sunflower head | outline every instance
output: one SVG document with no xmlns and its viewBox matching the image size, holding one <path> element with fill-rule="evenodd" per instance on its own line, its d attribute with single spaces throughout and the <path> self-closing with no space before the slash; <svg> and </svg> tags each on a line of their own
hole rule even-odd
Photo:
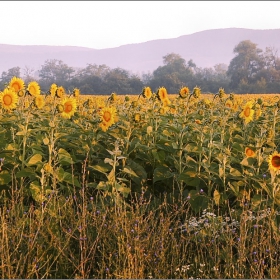
<svg viewBox="0 0 280 280">
<path fill-rule="evenodd" d="M 63 107 L 63 112 L 62 110 L 61 115 L 63 118 L 67 118 L 69 119 L 73 116 L 76 111 L 77 107 L 76 99 L 75 98 L 71 98 L 67 97 L 62 100 L 61 104 Z"/>
<path fill-rule="evenodd" d="M 117 96 L 115 92 L 112 92 L 109 98 L 110 101 L 112 102 L 116 101 Z"/>
<path fill-rule="evenodd" d="M 103 131 L 107 131 L 109 127 L 115 123 L 116 109 L 117 108 L 111 107 L 105 107 L 101 109 L 99 113 L 100 118 L 100 122 L 101 121 L 99 125 Z"/>
<path fill-rule="evenodd" d="M 137 112 L 134 116 L 134 120 L 136 123 L 140 122 L 141 118 L 141 115 L 138 113 Z"/>
<path fill-rule="evenodd" d="M 199 98 L 201 94 L 201 89 L 200 88 L 196 86 L 197 87 L 194 87 L 192 94 L 195 98 Z"/>
<path fill-rule="evenodd" d="M 78 98 L 80 94 L 80 90 L 78 88 L 74 88 L 73 91 L 73 96 L 77 98 L 77 96 Z"/>
<path fill-rule="evenodd" d="M 189 94 L 189 88 L 187 87 L 183 87 L 179 90 L 179 94 L 180 98 L 185 99 Z"/>
<path fill-rule="evenodd" d="M 51 96 L 55 96 L 56 95 L 56 91 L 58 87 L 57 86 L 54 82 L 50 87 L 49 89 L 49 93 Z"/>
<path fill-rule="evenodd" d="M 62 86 L 58 86 L 60 87 L 57 87 L 56 92 L 56 96 L 59 98 L 63 98 L 65 95 L 65 90 Z"/>
<path fill-rule="evenodd" d="M 245 153 L 246 157 L 255 157 L 256 155 L 255 151 L 252 149 L 248 147 L 245 148 Z"/>
<path fill-rule="evenodd" d="M 142 96 L 145 98 L 150 99 L 152 96 L 152 91 L 150 87 L 144 87 L 142 91 Z"/>
<path fill-rule="evenodd" d="M 35 97 L 35 104 L 38 109 L 42 109 L 44 107 L 45 103 L 45 101 L 44 96 L 40 95 L 39 95 Z"/>
<path fill-rule="evenodd" d="M 40 88 L 39 84 L 35 81 L 33 81 L 29 83 L 27 88 L 27 92 L 32 96 L 36 96 L 40 95 Z"/>
<path fill-rule="evenodd" d="M 270 171 L 277 172 L 280 170 L 280 155 L 279 153 L 275 151 L 272 155 L 269 156 L 268 161 Z"/>
<path fill-rule="evenodd" d="M 9 87 L 15 89 L 13 90 L 17 93 L 22 90 L 24 89 L 25 85 L 24 86 L 24 82 L 21 78 L 15 77 L 14 77 L 10 80 L 9 85 Z"/>
<path fill-rule="evenodd" d="M 220 99 L 224 98 L 226 94 L 224 89 L 223 88 L 219 88 L 218 95 Z"/>
<path fill-rule="evenodd" d="M 233 106 L 233 102 L 229 99 L 227 99 L 225 103 L 225 107 L 231 109 Z"/>
<path fill-rule="evenodd" d="M 157 94 L 158 99 L 162 101 L 166 99 L 168 99 L 168 95 L 167 91 L 165 87 L 162 87 L 158 88 L 157 92 L 156 96 Z"/>
<path fill-rule="evenodd" d="M 18 96 L 14 89 L 15 88 L 5 88 L 3 92 L 0 93 L 0 102 L 3 108 L 7 110 L 11 110 L 16 108 L 17 106 L 18 100 Z"/>
<path fill-rule="evenodd" d="M 252 101 L 248 101 L 243 108 L 243 110 L 239 115 L 239 117 L 244 119 L 245 124 L 246 124 L 252 121 L 253 119 L 254 113 L 255 111 L 251 108 L 253 107 L 253 103 Z"/>
</svg>

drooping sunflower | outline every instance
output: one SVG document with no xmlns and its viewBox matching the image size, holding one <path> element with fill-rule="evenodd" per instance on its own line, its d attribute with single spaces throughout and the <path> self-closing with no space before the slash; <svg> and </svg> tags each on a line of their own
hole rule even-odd
<svg viewBox="0 0 280 280">
<path fill-rule="evenodd" d="M 55 96 L 56 95 L 56 91 L 58 87 L 57 86 L 54 82 L 50 87 L 49 92 L 51 96 Z"/>
<path fill-rule="evenodd" d="M 61 104 L 63 107 L 63 112 L 62 110 L 61 115 L 63 118 L 67 118 L 70 119 L 72 115 L 73 116 L 76 111 L 77 107 L 76 99 L 75 98 L 67 97 L 62 100 Z"/>
<path fill-rule="evenodd" d="M 29 83 L 27 88 L 27 92 L 31 95 L 33 96 L 37 96 L 40 95 L 40 88 L 39 84 L 35 81 L 33 81 Z"/>
<path fill-rule="evenodd" d="M 40 95 L 39 95 L 35 97 L 35 104 L 38 109 L 42 109 L 44 107 L 45 103 L 45 101 L 44 96 Z"/>
<path fill-rule="evenodd" d="M 58 86 L 60 87 L 57 87 L 56 94 L 57 97 L 62 98 L 65 96 L 65 90 L 62 86 Z"/>
<path fill-rule="evenodd" d="M 183 87 L 179 90 L 179 94 L 180 98 L 184 99 L 188 96 L 190 91 L 188 87 Z"/>
<path fill-rule="evenodd" d="M 245 124 L 247 124 L 253 120 L 254 112 L 253 108 L 252 110 L 253 104 L 253 102 L 252 101 L 248 101 L 243 108 L 243 110 L 239 115 L 239 117 L 244 119 Z"/>
<path fill-rule="evenodd" d="M 16 93 L 17 93 L 22 90 L 23 90 L 25 85 L 24 86 L 24 81 L 20 78 L 14 76 L 10 81 L 9 86 L 11 88 L 13 88 Z"/>
<path fill-rule="evenodd" d="M 248 147 L 246 147 L 245 150 L 245 155 L 248 157 L 255 157 L 256 155 L 255 151 L 252 149 Z"/>
<path fill-rule="evenodd" d="M 108 128 L 115 123 L 116 109 L 115 107 L 105 107 L 101 109 L 99 113 L 100 118 L 100 122 L 101 121 L 99 125 L 103 131 L 107 131 Z"/>
<path fill-rule="evenodd" d="M 162 100 L 168 99 L 168 95 L 167 91 L 165 87 L 161 87 L 159 88 L 158 88 L 157 92 L 157 96 L 159 100 L 164 101 Z"/>
<path fill-rule="evenodd" d="M 148 99 L 150 99 L 152 96 L 152 91 L 150 87 L 144 87 L 142 91 L 142 96 Z"/>
<path fill-rule="evenodd" d="M 3 92 L 0 93 L 0 103 L 2 104 L 2 108 L 9 110 L 14 109 L 17 107 L 18 100 L 18 96 L 15 91 L 14 88 L 5 88 Z"/>
<path fill-rule="evenodd" d="M 280 169 L 280 155 L 279 153 L 275 151 L 272 155 L 269 156 L 268 160 L 269 168 L 271 171 L 278 172 Z"/>
</svg>

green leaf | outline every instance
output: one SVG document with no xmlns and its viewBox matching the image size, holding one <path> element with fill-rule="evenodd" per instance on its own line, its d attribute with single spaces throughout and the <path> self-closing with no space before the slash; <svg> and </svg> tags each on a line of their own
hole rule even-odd
<svg viewBox="0 0 280 280">
<path fill-rule="evenodd" d="M 40 162 L 42 161 L 42 155 L 40 154 L 36 154 L 32 156 L 27 160 L 27 164 L 25 165 L 29 166 L 36 165 Z"/>
<path fill-rule="evenodd" d="M 168 167 L 160 166 L 161 167 L 157 167 L 154 171 L 153 177 L 153 181 L 154 183 L 158 181 L 160 181 L 173 177 L 174 174 L 170 172 L 169 168 Z"/>
<path fill-rule="evenodd" d="M 6 170 L 4 170 L 0 172 L 0 185 L 5 185 L 11 182 L 12 178 L 10 173 Z"/>
<path fill-rule="evenodd" d="M 60 164 L 65 165 L 73 164 L 73 161 L 71 156 L 65 149 L 61 148 L 58 150 L 58 154 L 59 162 Z"/>
<path fill-rule="evenodd" d="M 23 169 L 17 172 L 16 174 L 16 178 L 27 177 L 31 178 L 31 179 L 36 177 L 36 173 L 35 173 L 34 169 L 30 168 L 26 168 L 24 169 Z"/>
<path fill-rule="evenodd" d="M 197 194 L 198 195 L 192 196 L 191 196 L 189 201 L 190 201 L 191 208 L 197 213 L 202 210 L 207 209 L 209 201 L 209 200 L 210 199 L 205 196 Z"/>
<path fill-rule="evenodd" d="M 246 158 L 245 158 L 239 163 L 242 165 L 250 167 L 254 167 L 254 166 L 257 162 L 258 161 L 254 158 L 250 157 Z"/>
<path fill-rule="evenodd" d="M 197 173 L 193 171 L 189 171 L 182 173 L 178 176 L 178 180 L 182 181 L 188 185 L 188 186 L 197 187 L 199 186 L 200 182 L 200 178 L 197 177 Z"/>
<path fill-rule="evenodd" d="M 110 165 L 103 162 L 100 162 L 99 164 L 91 166 L 88 167 L 91 168 L 104 174 L 108 174 L 106 173 L 112 169 L 112 167 Z"/>
<path fill-rule="evenodd" d="M 138 175 L 132 170 L 130 166 L 125 167 L 123 168 L 123 172 L 132 176 L 138 177 Z"/>
</svg>

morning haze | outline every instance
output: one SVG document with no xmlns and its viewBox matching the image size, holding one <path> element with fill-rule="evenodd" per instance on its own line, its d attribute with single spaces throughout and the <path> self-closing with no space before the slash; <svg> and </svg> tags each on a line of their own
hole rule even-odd
<svg viewBox="0 0 280 280">
<path fill-rule="evenodd" d="M 103 49 L 95 49 L 83 47 L 65 46 L 27 46 L 0 44 L 0 73 L 14 67 L 20 66 L 21 68 L 28 67 L 39 71 L 46 60 L 53 59 L 61 60 L 69 66 L 76 68 L 84 68 L 88 64 L 95 64 L 99 65 L 104 64 L 112 68 L 120 67 L 136 74 L 141 74 L 154 71 L 159 66 L 163 64 L 163 56 L 169 53 L 177 53 L 188 62 L 191 58 L 198 67 L 212 67 L 217 64 L 222 63 L 228 65 L 234 56 L 233 49 L 241 40 L 249 40 L 254 43 L 263 50 L 267 47 L 272 47 L 278 51 L 280 48 L 280 29 L 257 30 L 241 28 L 227 28 L 223 29 L 215 29 L 203 31 L 188 35 L 181 36 L 177 38 L 153 40 L 141 43 L 124 45 L 119 47 Z"/>
</svg>

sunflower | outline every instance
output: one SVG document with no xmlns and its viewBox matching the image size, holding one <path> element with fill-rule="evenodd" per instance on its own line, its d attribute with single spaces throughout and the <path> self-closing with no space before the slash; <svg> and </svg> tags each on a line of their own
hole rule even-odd
<svg viewBox="0 0 280 280">
<path fill-rule="evenodd" d="M 189 88 L 187 87 L 182 87 L 179 92 L 179 94 L 180 98 L 185 99 L 189 94 Z"/>
<path fill-rule="evenodd" d="M 248 157 L 255 157 L 256 156 L 255 151 L 248 147 L 246 147 L 245 150 L 245 155 Z"/>
<path fill-rule="evenodd" d="M 56 95 L 56 91 L 58 87 L 57 86 L 54 82 L 50 87 L 49 92 L 51 96 L 55 96 Z"/>
<path fill-rule="evenodd" d="M 276 172 L 280 170 L 280 155 L 279 153 L 275 151 L 272 155 L 270 155 L 268 159 L 269 169 L 272 171 Z"/>
<path fill-rule="evenodd" d="M 27 89 L 28 93 L 33 96 L 37 96 L 40 95 L 40 88 L 39 84 L 35 81 L 33 81 L 29 83 Z"/>
<path fill-rule="evenodd" d="M 256 109 L 255 112 L 255 119 L 258 119 L 262 114 L 262 113 L 261 109 Z"/>
<path fill-rule="evenodd" d="M 195 98 L 199 98 L 201 94 L 201 89 L 200 88 L 196 86 L 197 87 L 194 87 L 192 94 Z"/>
<path fill-rule="evenodd" d="M 141 115 L 138 113 L 137 112 L 134 116 L 134 120 L 136 123 L 140 122 L 141 118 Z"/>
<path fill-rule="evenodd" d="M 103 131 L 107 131 L 108 128 L 115 123 L 116 108 L 112 107 L 105 107 L 101 109 L 99 113 L 100 117 L 100 119 L 101 123 L 99 125 Z"/>
<path fill-rule="evenodd" d="M 10 80 L 9 87 L 12 88 L 13 88 L 16 93 L 17 93 L 22 90 L 23 90 L 25 85 L 24 86 L 24 82 L 21 78 L 15 77 L 14 77 Z"/>
<path fill-rule="evenodd" d="M 252 109 L 253 105 L 253 102 L 252 101 L 248 101 L 243 108 L 243 110 L 239 115 L 239 117 L 244 119 L 245 123 L 246 124 L 247 124 L 251 121 L 253 120 L 254 110 Z"/>
<path fill-rule="evenodd" d="M 62 86 L 58 86 L 60 87 L 57 87 L 56 94 L 57 97 L 62 98 L 63 98 L 65 94 L 65 90 Z"/>
<path fill-rule="evenodd" d="M 74 88 L 73 91 L 73 96 L 77 98 L 77 96 L 78 98 L 80 94 L 80 90 L 78 88 Z"/>
<path fill-rule="evenodd" d="M 230 109 L 233 108 L 233 102 L 229 99 L 227 99 L 225 103 L 225 107 Z"/>
<path fill-rule="evenodd" d="M 63 112 L 62 110 L 61 115 L 63 118 L 67 118 L 70 119 L 72 115 L 73 116 L 76 111 L 77 107 L 76 99 L 67 97 L 69 98 L 64 98 L 61 103 L 61 104 L 63 107 Z"/>
<path fill-rule="evenodd" d="M 35 104 L 38 109 L 42 109 L 43 108 L 45 104 L 45 100 L 43 96 L 41 95 L 39 95 L 35 97 Z"/>
<path fill-rule="evenodd" d="M 18 100 L 18 96 L 13 88 L 5 88 L 3 92 L 0 93 L 0 103 L 1 103 L 3 108 L 8 110 L 15 109 L 17 106 Z"/>
<path fill-rule="evenodd" d="M 168 95 L 167 91 L 165 87 L 160 87 L 157 91 L 157 95 L 158 99 L 162 101 L 166 99 L 168 99 Z"/>
<path fill-rule="evenodd" d="M 142 96 L 148 99 L 150 99 L 152 96 L 152 91 L 150 87 L 144 87 L 142 92 Z"/>
<path fill-rule="evenodd" d="M 166 98 L 162 100 L 162 106 L 165 107 L 169 106 L 171 104 L 171 100 L 170 102 L 169 98 Z"/>
</svg>

